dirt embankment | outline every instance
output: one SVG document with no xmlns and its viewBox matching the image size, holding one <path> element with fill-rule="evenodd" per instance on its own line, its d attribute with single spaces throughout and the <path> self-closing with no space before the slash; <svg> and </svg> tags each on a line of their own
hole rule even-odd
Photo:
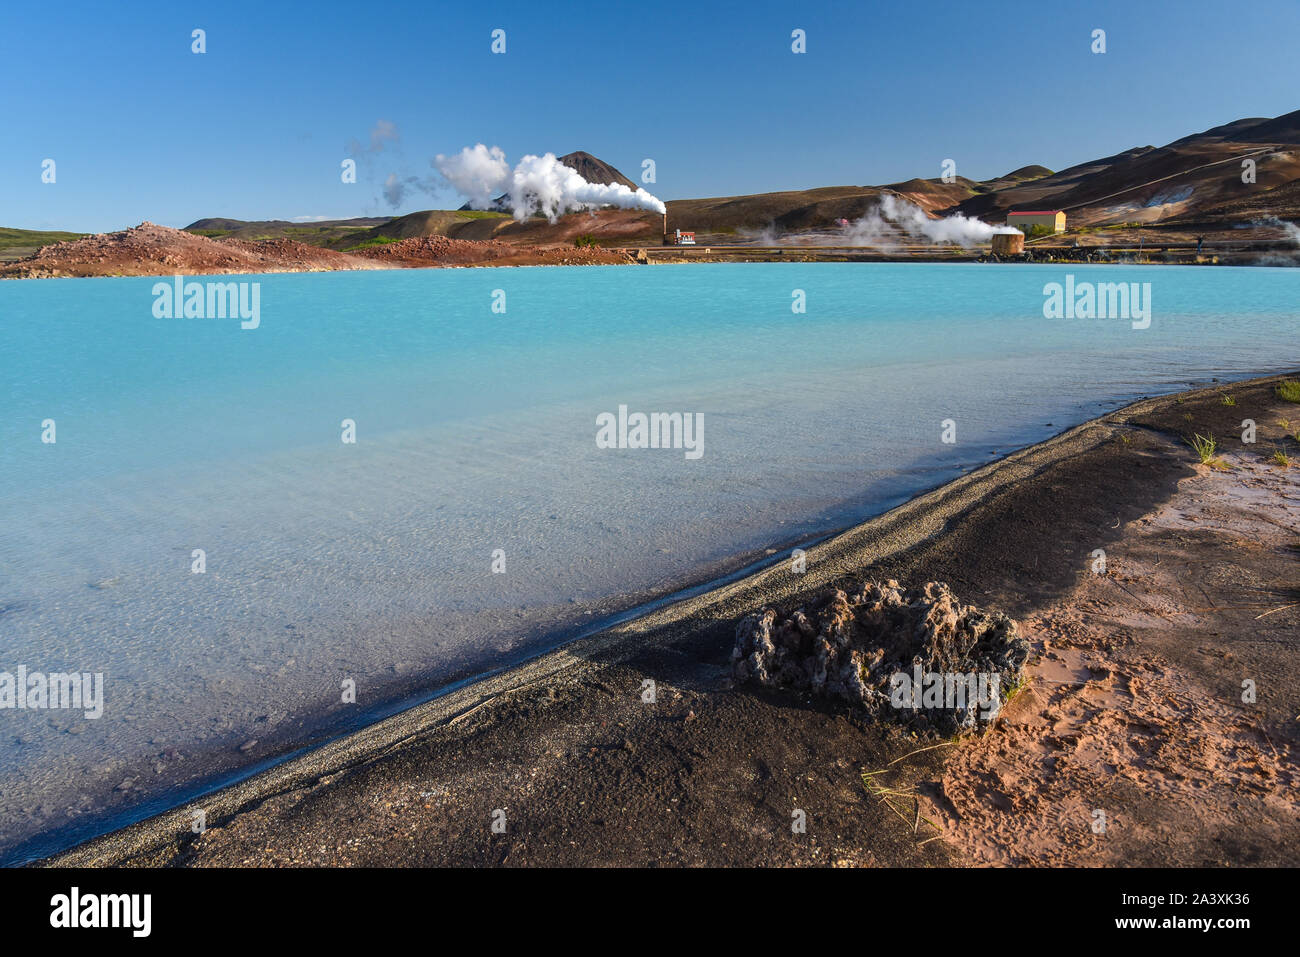
<svg viewBox="0 0 1300 957">
<path fill-rule="evenodd" d="M 456 240 L 440 236 L 417 237 L 345 253 L 281 238 L 254 242 L 231 238 L 213 239 L 147 222 L 120 232 L 100 234 L 46 246 L 31 257 L 0 266 L 0 278 L 196 275 L 203 274 L 304 272 L 411 267 L 489 265 L 563 265 L 622 264 L 632 261 L 627 254 L 598 248 L 565 246 L 533 247 L 497 241 Z"/>
<path fill-rule="evenodd" d="M 1272 379 L 1144 401 L 1010 456 L 808 550 L 803 574 L 786 561 L 444 696 L 207 798 L 85 845 L 53 863 L 159 865 L 711 864 L 902 865 L 976 864 L 1191 865 L 1288 864 L 1300 839 L 1296 768 L 1300 740 L 1297 473 L 1272 454 L 1300 459 L 1300 406 L 1277 398 Z M 732 674 L 737 623 L 765 606 L 787 617 L 830 588 L 851 589 L 867 578 L 947 582 L 964 597 L 1015 618 L 1031 646 L 1030 681 L 982 736 L 937 740 L 825 695 L 735 683 Z M 1230 472 L 1201 467 L 1184 438 L 1198 433 L 1217 437 Z M 1237 441 L 1247 418 L 1258 423 L 1256 444 Z M 191 832 L 195 808 L 206 813 L 206 833 Z"/>
<path fill-rule="evenodd" d="M 1295 689 L 1300 611 L 1300 469 L 1296 467 L 1300 405 L 1266 401 L 1225 407 L 1186 404 L 1187 430 L 1218 435 L 1223 450 L 1214 466 L 1196 464 L 1167 500 L 1127 527 L 1118 543 L 1090 556 L 1088 571 L 1069 595 L 1035 610 L 1023 623 L 1035 646 L 1028 684 L 989 734 L 952 754 L 942 777 L 920 788 L 923 813 L 941 823 L 946 840 L 968 861 L 993 865 L 1118 866 L 1289 864 L 1300 818 L 1300 717 Z M 1242 418 L 1258 417 L 1259 436 L 1254 446 L 1239 442 Z M 1139 429 L 1160 421 L 1135 419 Z"/>
<path fill-rule="evenodd" d="M 556 265 L 626 264 L 633 260 L 625 253 L 591 247 L 556 246 L 529 247 L 497 240 L 482 241 L 453 239 L 441 236 L 423 236 L 356 250 L 357 255 L 388 266 Z"/>
</svg>

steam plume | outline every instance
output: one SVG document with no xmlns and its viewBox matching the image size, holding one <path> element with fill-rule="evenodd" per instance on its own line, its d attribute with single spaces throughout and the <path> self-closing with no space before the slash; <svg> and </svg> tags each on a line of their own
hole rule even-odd
<svg viewBox="0 0 1300 957">
<path fill-rule="evenodd" d="M 449 157 L 439 154 L 434 161 L 434 165 L 456 191 L 468 200 L 473 209 L 491 209 L 494 196 L 500 193 L 507 185 L 511 173 L 503 151 L 497 147 L 488 148 L 481 143 L 471 147 L 465 147 L 460 153 Z"/>
<path fill-rule="evenodd" d="M 887 246 L 906 240 L 922 240 L 934 243 L 950 243 L 966 246 L 989 241 L 993 235 L 1021 232 L 1013 227 L 1006 226 L 996 227 L 960 213 L 938 220 L 932 219 L 917 205 L 891 193 L 885 193 L 880 198 L 879 205 L 847 228 L 847 234 L 855 245 L 874 246 Z"/>
<path fill-rule="evenodd" d="M 1300 227 L 1297 223 L 1289 222 L 1273 216 L 1270 216 L 1263 219 L 1254 221 L 1252 225 L 1272 226 L 1277 227 L 1282 229 L 1289 240 L 1300 247 Z"/>
<path fill-rule="evenodd" d="M 598 184 L 589 182 L 574 170 L 560 162 L 553 153 L 524 156 L 511 171 L 501 148 L 489 148 L 480 143 L 451 156 L 438 155 L 432 163 L 456 191 L 467 198 L 472 208 L 489 209 L 494 207 L 494 196 L 504 192 L 506 203 L 516 220 L 521 221 L 539 211 L 554 223 L 564 212 L 608 206 L 629 209 L 642 209 L 660 213 L 665 211 L 664 203 L 644 190 L 634 190 L 622 184 Z"/>
</svg>

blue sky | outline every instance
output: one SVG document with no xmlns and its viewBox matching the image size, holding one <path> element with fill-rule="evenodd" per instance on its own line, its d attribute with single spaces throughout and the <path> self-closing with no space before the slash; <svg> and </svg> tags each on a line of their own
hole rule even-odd
<svg viewBox="0 0 1300 957">
<path fill-rule="evenodd" d="M 1057 169 L 1137 145 L 1158 145 L 1236 118 L 1279 115 L 1300 108 L 1300 3 L 1280 0 L 1234 7 L 1217 2 L 826 2 L 529 2 L 106 3 L 73 1 L 55 6 L 8 2 L 0 16 L 0 61 L 8 78 L 0 107 L 0 226 L 114 230 L 146 219 L 178 227 L 206 215 L 251 219 L 384 215 L 460 205 L 452 191 L 410 189 L 395 209 L 380 189 L 387 175 L 428 181 L 431 157 L 479 142 L 502 147 L 512 162 L 525 153 L 586 149 L 637 179 L 644 157 L 657 162 L 656 196 L 667 199 L 846 184 L 878 184 L 940 174 L 943 159 L 953 158 L 959 174 L 982 180 L 1034 162 Z M 353 140 L 362 144 L 357 185 L 343 185 L 338 174 Z M 371 133 L 380 119 L 395 125 L 398 138 L 371 152 Z M 506 54 L 489 52 L 493 28 L 506 29 Z M 1107 53 L 1090 52 L 1092 29 L 1106 29 Z M 794 28 L 807 31 L 807 54 L 790 52 Z M 57 183 L 41 184 L 41 162 L 57 162 Z M 194 28 L 206 30 L 207 53 L 190 52 Z"/>
</svg>

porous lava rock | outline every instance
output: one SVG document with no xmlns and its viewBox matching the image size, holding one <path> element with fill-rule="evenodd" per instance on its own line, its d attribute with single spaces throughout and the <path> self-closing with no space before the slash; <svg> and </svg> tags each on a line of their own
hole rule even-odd
<svg viewBox="0 0 1300 957">
<path fill-rule="evenodd" d="M 996 686 L 1003 695 L 1014 685 L 1029 655 L 1029 645 L 1018 633 L 1016 623 L 1002 613 L 988 613 L 960 603 L 946 583 L 931 581 L 909 589 L 890 579 L 884 582 L 868 581 L 849 593 L 841 589 L 826 591 L 785 615 L 770 607 L 745 616 L 737 625 L 732 658 L 732 672 L 737 681 L 843 699 L 879 715 L 889 714 L 907 722 L 916 721 L 946 735 L 975 726 L 979 714 L 974 700 L 919 708 L 897 706 L 899 675 L 971 675 L 996 676 Z"/>
</svg>

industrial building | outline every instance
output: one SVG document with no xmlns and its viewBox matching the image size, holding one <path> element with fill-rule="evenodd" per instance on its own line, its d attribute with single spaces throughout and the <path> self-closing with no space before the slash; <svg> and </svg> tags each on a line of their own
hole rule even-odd
<svg viewBox="0 0 1300 957">
<path fill-rule="evenodd" d="M 1020 233 L 1002 233 L 993 235 L 991 243 L 991 251 L 994 256 L 1004 257 L 1023 255 L 1025 247 L 1025 236 Z"/>
<path fill-rule="evenodd" d="M 697 245 L 694 231 L 682 231 L 680 228 L 675 230 L 675 234 L 670 235 L 668 231 L 668 217 L 666 209 L 663 215 L 663 245 Z"/>
<path fill-rule="evenodd" d="M 1006 225 L 1017 228 L 1027 234 L 1036 226 L 1043 226 L 1058 234 L 1064 232 L 1066 227 L 1066 215 L 1064 211 L 1058 210 L 1046 211 L 1024 211 L 1008 212 Z"/>
</svg>

